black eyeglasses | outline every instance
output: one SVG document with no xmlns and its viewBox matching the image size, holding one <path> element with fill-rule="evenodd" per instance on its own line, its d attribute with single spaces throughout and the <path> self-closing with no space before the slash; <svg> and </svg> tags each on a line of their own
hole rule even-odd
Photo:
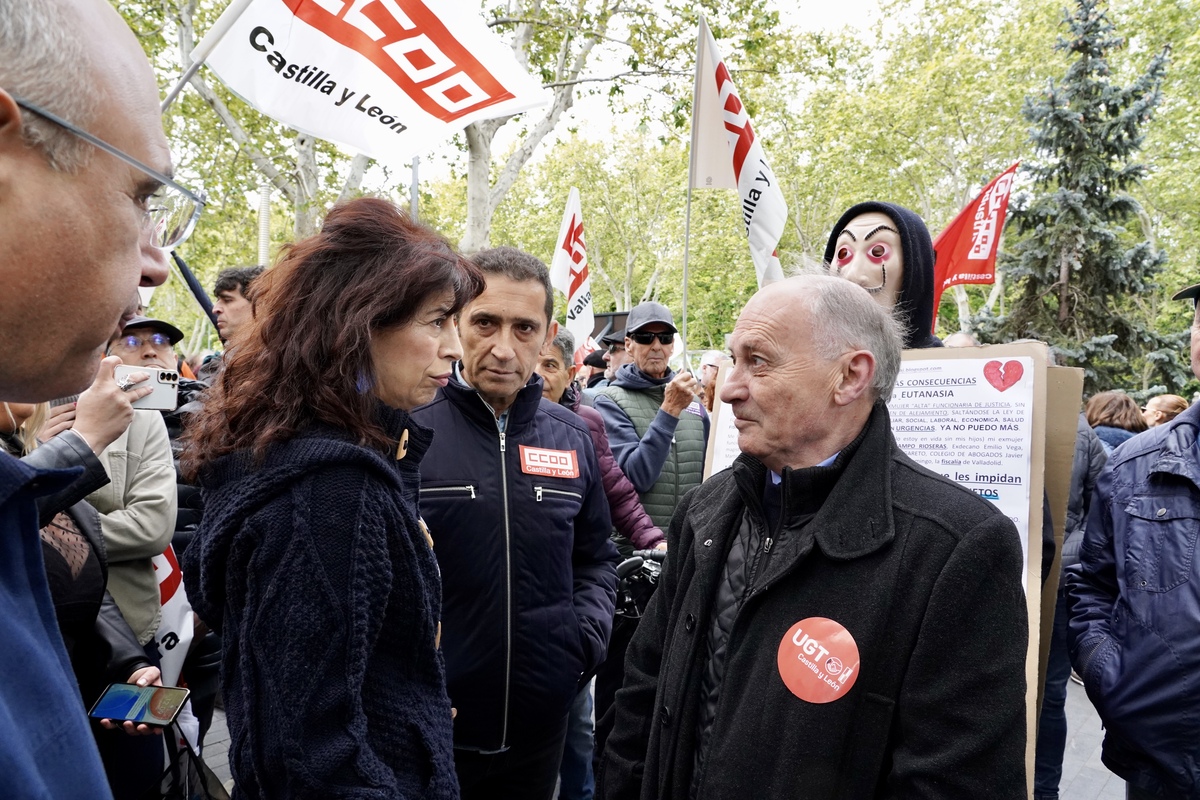
<svg viewBox="0 0 1200 800">
<path fill-rule="evenodd" d="M 609 344 L 607 352 L 610 354 L 618 353 L 619 352 L 623 352 L 625 349 L 623 345 L 615 344 Z"/>
<path fill-rule="evenodd" d="M 629 338 L 638 344 L 643 345 L 651 345 L 657 339 L 659 343 L 665 346 L 673 342 L 674 336 L 674 332 L 662 332 L 658 333 L 648 332 L 636 332 L 627 334 Z"/>
<path fill-rule="evenodd" d="M 168 336 L 164 334 L 156 332 L 145 338 L 133 335 L 124 336 L 116 340 L 116 343 L 129 350 L 136 350 L 141 348 L 148 343 L 157 349 L 162 349 L 172 346 Z"/>
<path fill-rule="evenodd" d="M 161 185 L 149 199 L 145 213 L 144 224 L 150 228 L 152 245 L 163 250 L 171 250 L 186 240 L 192 231 L 206 202 L 203 195 L 198 195 L 187 189 L 169 177 L 144 164 L 126 153 L 60 117 L 22 98 L 11 96 L 17 105 L 57 125 L 148 175 Z"/>
</svg>

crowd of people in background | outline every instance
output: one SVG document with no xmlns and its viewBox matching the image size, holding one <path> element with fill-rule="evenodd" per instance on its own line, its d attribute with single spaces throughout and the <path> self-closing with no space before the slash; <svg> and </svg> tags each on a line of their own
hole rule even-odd
<svg viewBox="0 0 1200 800">
<path fill-rule="evenodd" d="M 226 267 L 213 285 L 213 315 L 223 351 L 198 363 L 178 350 L 183 332 L 138 305 L 135 291 L 166 280 L 166 253 L 187 239 L 203 204 L 173 179 L 153 75 L 134 35 L 104 0 L 0 1 L 0 388 L 0 783 L 11 798 L 158 797 L 179 747 L 200 751 L 218 701 L 226 711 L 234 797 L 624 800 L 831 797 L 1058 798 L 1067 725 L 1064 707 L 1072 667 L 1107 727 L 1103 758 L 1135 797 L 1200 797 L 1200 710 L 1190 686 L 1200 662 L 1200 577 L 1193 578 L 1200 506 L 1200 407 L 1166 393 L 1139 403 L 1119 390 L 1090 397 L 1078 424 L 1043 705 L 1035 729 L 1026 729 L 1028 627 L 1023 555 L 1014 524 L 986 499 L 908 459 L 892 437 L 888 405 L 904 349 L 943 347 L 932 333 L 934 257 L 928 228 L 914 211 L 879 200 L 852 205 L 830 232 L 823 265 L 761 288 L 730 323 L 728 341 L 694 359 L 679 352 L 675 314 L 653 299 L 640 303 L 585 356 L 558 322 L 547 266 L 531 254 L 503 246 L 467 255 L 386 200 L 361 197 L 332 207 L 317 234 L 284 247 L 273 267 Z M 112 683 L 187 686 L 192 695 L 177 729 L 87 714 Z M 733 411 L 741 454 L 732 467 L 705 478 L 711 419 L 717 402 Z M 179 375 L 175 403 L 144 409 L 163 373 Z M 1056 558 L 1052 518 L 1045 521 L 1042 583 Z M 1200 378 L 1200 321 L 1193 324 L 1192 368 Z M 1026 744 L 1037 741 L 1032 788 L 1026 784 Z M 1175 295 L 1195 302 L 1200 284 Z"/>
</svg>

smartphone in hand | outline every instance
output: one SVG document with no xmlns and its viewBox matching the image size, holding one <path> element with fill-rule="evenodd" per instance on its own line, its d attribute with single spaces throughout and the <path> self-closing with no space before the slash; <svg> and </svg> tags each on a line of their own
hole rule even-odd
<svg viewBox="0 0 1200 800">
<path fill-rule="evenodd" d="M 138 372 L 150 375 L 148 380 L 135 385 L 139 387 L 148 387 L 153 390 L 151 394 L 133 401 L 132 406 L 137 409 L 174 410 L 178 404 L 177 398 L 179 375 L 176 370 L 137 366 L 117 365 L 114 369 L 114 377 L 118 380 Z"/>
<path fill-rule="evenodd" d="M 176 687 L 146 686 L 124 683 L 116 683 L 108 686 L 89 712 L 89 716 L 98 719 L 109 719 L 117 722 L 126 721 L 160 727 L 169 726 L 177 717 L 190 694 L 189 689 Z"/>
</svg>

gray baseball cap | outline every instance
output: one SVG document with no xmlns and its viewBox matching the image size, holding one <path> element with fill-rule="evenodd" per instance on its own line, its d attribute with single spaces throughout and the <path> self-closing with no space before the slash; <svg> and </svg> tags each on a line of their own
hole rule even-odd
<svg viewBox="0 0 1200 800">
<path fill-rule="evenodd" d="M 672 315 L 668 308 L 662 304 L 652 301 L 647 301 L 639 304 L 629 312 L 626 322 L 625 335 L 637 332 L 642 328 L 653 323 L 661 323 L 667 326 L 671 333 L 677 332 Z"/>
</svg>

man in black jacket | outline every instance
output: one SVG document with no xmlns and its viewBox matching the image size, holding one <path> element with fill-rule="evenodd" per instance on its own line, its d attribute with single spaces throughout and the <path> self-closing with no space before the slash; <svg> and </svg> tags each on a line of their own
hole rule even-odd
<svg viewBox="0 0 1200 800">
<path fill-rule="evenodd" d="M 902 337 L 890 314 L 850 282 L 827 276 L 805 276 L 771 284 L 750 299 L 731 336 L 735 365 L 721 393 L 734 410 L 742 456 L 687 496 L 671 523 L 666 570 L 630 647 L 624 686 L 616 697 L 615 723 L 597 780 L 598 796 L 607 800 L 707 800 L 719 798 L 1025 797 L 1025 662 L 1027 631 L 1020 542 L 1013 524 L 985 500 L 908 459 L 893 442 L 886 405 L 899 367 Z"/>
<path fill-rule="evenodd" d="M 421 509 L 435 539 L 443 580 L 443 636 L 448 692 L 455 709 L 455 765 L 464 799 L 549 800 L 555 789 L 571 699 L 605 656 L 614 612 L 617 553 L 608 538 L 611 524 L 598 464 L 586 423 L 572 412 L 542 397 L 542 379 L 533 374 L 541 347 L 554 336 L 553 299 L 547 268 L 536 258 L 507 246 L 477 253 L 472 259 L 486 276 L 486 291 L 464 308 L 461 317 L 462 360 L 432 403 L 413 411 L 413 418 L 437 433 L 422 463 Z"/>
</svg>

